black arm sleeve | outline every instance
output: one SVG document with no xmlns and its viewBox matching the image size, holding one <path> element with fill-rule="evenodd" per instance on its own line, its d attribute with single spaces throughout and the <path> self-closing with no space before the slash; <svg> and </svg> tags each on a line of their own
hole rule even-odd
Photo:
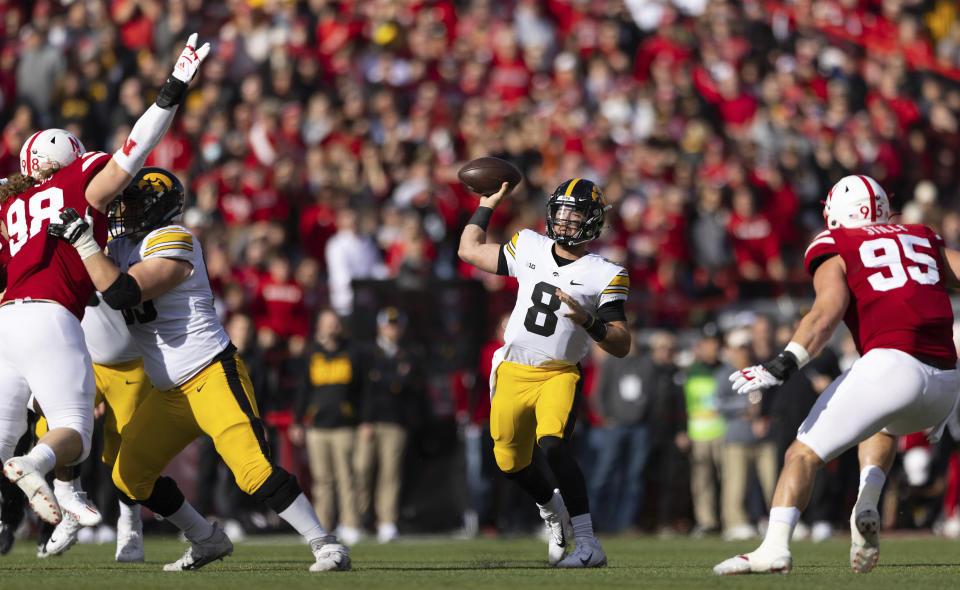
<svg viewBox="0 0 960 590">
<path fill-rule="evenodd" d="M 509 275 L 509 272 L 506 258 L 505 249 L 502 245 L 500 249 L 498 262 L 497 275 L 505 276 Z"/>
<path fill-rule="evenodd" d="M 121 272 L 118 277 L 106 290 L 102 292 L 104 301 L 112 308 L 120 310 L 135 306 L 141 302 L 142 294 L 138 283 L 134 278 L 125 272 Z"/>
<path fill-rule="evenodd" d="M 597 317 L 605 322 L 621 321 L 625 322 L 626 318 L 624 310 L 624 300 L 616 300 L 614 301 L 608 302 L 599 307 L 597 314 Z"/>
</svg>

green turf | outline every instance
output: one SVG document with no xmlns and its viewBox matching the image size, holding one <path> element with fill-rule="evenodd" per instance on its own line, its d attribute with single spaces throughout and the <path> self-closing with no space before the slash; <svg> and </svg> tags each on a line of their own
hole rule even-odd
<svg viewBox="0 0 960 590">
<path fill-rule="evenodd" d="M 32 541 L 19 541 L 11 554 L 0 558 L 0 590 L 35 590 L 46 588 L 61 590 L 144 590 L 158 588 L 192 588 L 218 590 L 321 588 L 383 589 L 466 588 L 554 589 L 615 588 L 675 589 L 708 588 L 867 589 L 954 588 L 960 584 L 960 543 L 931 538 L 884 539 L 879 567 L 870 575 L 854 575 L 847 564 L 848 545 L 839 537 L 820 544 L 794 543 L 794 570 L 790 575 L 714 577 L 710 567 L 724 558 L 754 548 L 754 542 L 729 543 L 714 539 L 691 540 L 644 537 L 602 538 L 609 557 L 609 567 L 597 570 L 560 571 L 546 566 L 544 542 L 530 539 L 458 541 L 450 540 L 416 540 L 389 545 L 361 544 L 352 550 L 353 572 L 312 574 L 306 570 L 312 561 L 307 547 L 292 537 L 250 540 L 237 544 L 233 556 L 196 572 L 162 573 L 161 564 L 178 558 L 186 546 L 172 538 L 147 538 L 147 564 L 121 565 L 114 562 L 112 546 L 77 545 L 63 557 L 36 560 Z"/>
</svg>

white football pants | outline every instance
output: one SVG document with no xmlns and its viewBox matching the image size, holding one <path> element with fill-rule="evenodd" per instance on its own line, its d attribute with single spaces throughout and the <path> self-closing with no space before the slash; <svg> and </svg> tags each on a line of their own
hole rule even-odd
<svg viewBox="0 0 960 590">
<path fill-rule="evenodd" d="M 960 370 L 942 370 L 925 364 L 906 353 L 893 349 L 873 349 L 855 362 L 850 369 L 838 377 L 819 397 L 799 429 L 797 439 L 808 446 L 825 462 L 833 459 L 849 448 L 881 431 L 894 435 L 902 435 L 925 430 L 941 432 L 946 420 L 955 408 L 960 394 Z"/>
<path fill-rule="evenodd" d="M 59 304 L 42 302 L 8 304 L 0 307 L 0 460 L 4 461 L 12 455 L 18 440 L 26 430 L 26 413 L 28 401 L 32 392 L 44 413 L 50 429 L 65 427 L 77 431 L 83 439 L 83 451 L 78 463 L 89 454 L 93 425 L 93 405 L 96 389 L 91 359 L 87 350 L 81 324 L 72 313 Z"/>
</svg>

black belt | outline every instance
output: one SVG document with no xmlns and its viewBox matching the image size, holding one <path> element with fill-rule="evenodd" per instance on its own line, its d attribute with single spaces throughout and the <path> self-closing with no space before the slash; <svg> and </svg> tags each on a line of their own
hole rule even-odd
<svg viewBox="0 0 960 590">
<path fill-rule="evenodd" d="M 956 363 L 950 363 L 941 358 L 932 358 L 913 355 L 916 359 L 925 364 L 941 370 L 953 370 L 957 368 Z"/>
</svg>

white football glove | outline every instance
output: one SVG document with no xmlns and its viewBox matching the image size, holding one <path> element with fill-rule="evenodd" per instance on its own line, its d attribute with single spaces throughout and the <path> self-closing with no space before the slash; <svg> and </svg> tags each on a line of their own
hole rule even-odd
<svg viewBox="0 0 960 590">
<path fill-rule="evenodd" d="M 754 365 L 735 372 L 730 375 L 729 379 L 733 384 L 733 388 L 737 393 L 742 395 L 751 393 L 766 388 L 782 384 L 783 380 L 775 376 L 771 373 L 762 365 Z"/>
<path fill-rule="evenodd" d="M 210 43 L 205 43 L 197 49 L 197 33 L 194 33 L 189 36 L 185 47 L 181 53 L 175 65 L 172 75 L 179 80 L 185 83 L 189 83 L 193 79 L 197 72 L 202 61 L 206 58 L 210 51 Z"/>
<path fill-rule="evenodd" d="M 63 223 L 49 223 L 46 234 L 68 242 L 74 246 L 81 258 L 85 260 L 101 250 L 93 235 L 93 228 L 92 207 L 87 206 L 85 217 L 81 217 L 74 208 L 66 208 L 60 212 L 60 218 Z"/>
</svg>

